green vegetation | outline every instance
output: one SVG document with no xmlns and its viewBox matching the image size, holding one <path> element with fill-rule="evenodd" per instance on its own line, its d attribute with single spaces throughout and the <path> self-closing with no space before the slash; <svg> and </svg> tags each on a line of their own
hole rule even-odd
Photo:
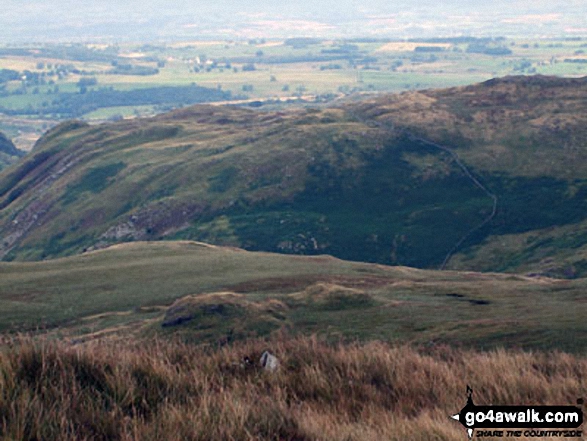
<svg viewBox="0 0 587 441">
<path fill-rule="evenodd" d="M 0 330 L 8 344 L 0 352 L 0 435 L 9 438 L 78 439 L 158 439 L 163 432 L 167 439 L 452 439 L 466 434 L 446 420 L 469 383 L 479 392 L 476 403 L 565 403 L 585 394 L 580 381 L 587 341 L 587 287 L 587 250 L 585 133 L 586 80 L 517 76 L 449 90 L 415 92 L 288 112 L 211 106 L 191 107 L 144 120 L 124 120 L 96 127 L 76 120 L 58 125 L 41 138 L 31 154 L 0 174 L 0 250 L 7 262 L 0 262 Z M 448 257 L 451 268 L 534 272 L 532 276 L 506 274 L 424 270 L 380 265 L 388 263 L 435 267 Z M 272 374 L 242 362 L 244 355 L 256 360 L 267 347 L 279 357 L 281 369 Z M 232 246 L 225 248 L 198 242 L 160 240 L 188 238 Z M 37 262 L 23 262 L 84 252 L 78 255 Z M 285 253 L 248 252 L 234 246 Z M 21 332 L 31 333 L 32 339 L 14 339 Z M 513 349 L 558 352 L 513 353 Z M 341 261 L 325 254 L 366 262 Z M 549 279 L 543 274 L 575 280 Z"/>
<path fill-rule="evenodd" d="M 65 203 L 72 203 L 81 194 L 86 191 L 94 193 L 98 193 L 105 189 L 108 185 L 109 179 L 117 175 L 125 167 L 125 163 L 117 162 L 119 163 L 110 164 L 103 166 L 89 169 L 81 179 L 80 181 L 69 188 L 68 195 L 68 199 Z"/>
<path fill-rule="evenodd" d="M 508 275 L 429 271 L 342 261 L 326 256 L 309 257 L 254 253 L 191 242 L 153 242 L 122 245 L 69 258 L 31 263 L 0 263 L 0 331 L 37 330 L 67 340 L 81 341 L 97 337 L 136 336 L 178 337 L 186 341 L 215 343 L 224 339 L 237 340 L 286 332 L 305 335 L 318 334 L 328 339 L 372 340 L 377 339 L 392 342 L 428 343 L 433 342 L 479 348 L 491 348 L 504 346 L 584 352 L 587 346 L 585 316 L 585 279 L 569 281 Z"/>
<path fill-rule="evenodd" d="M 102 121 L 113 118 L 159 113 L 185 105 L 218 100 L 239 100 L 246 97 L 256 105 L 287 106 L 286 102 L 279 104 L 275 100 L 302 96 L 305 101 L 323 102 L 349 94 L 367 92 L 399 92 L 409 90 L 464 85 L 512 74 L 537 74 L 567 76 L 587 75 L 587 65 L 584 61 L 584 42 L 579 39 L 520 39 L 463 37 L 406 41 L 368 39 L 330 40 L 295 38 L 279 41 L 201 41 L 163 45 L 135 45 L 50 44 L 0 48 L 0 112 L 11 117 L 0 119 L 9 132 L 20 130 L 22 139 L 16 139 L 18 147 L 30 147 L 30 139 L 39 137 L 38 124 L 51 124 L 73 117 Z M 189 87 L 196 83 L 198 92 Z M 157 95 L 157 99 L 149 99 L 149 95 Z M 117 111 L 123 105 L 126 111 Z"/>
<path fill-rule="evenodd" d="M 12 141 L 4 134 L 0 131 L 0 170 L 10 164 L 15 162 L 25 154 L 24 152 L 17 149 Z"/>
<path fill-rule="evenodd" d="M 185 105 L 204 102 L 221 101 L 231 99 L 231 93 L 192 85 L 184 87 L 167 87 L 143 88 L 127 91 L 121 91 L 101 88 L 89 91 L 82 85 L 83 92 L 74 94 L 62 94 L 43 106 L 43 110 L 52 115 L 58 115 L 65 118 L 78 117 L 94 111 L 100 108 L 108 108 L 124 106 L 139 106 L 150 105 L 165 106 L 169 109 Z M 0 108 L 3 113 L 10 115 L 34 115 L 39 113 L 37 109 L 31 106 L 24 109 L 12 108 Z"/>
<path fill-rule="evenodd" d="M 189 239 L 256 250 L 296 254 L 328 254 L 350 260 L 435 268 L 455 258 L 456 269 L 545 271 L 536 258 L 544 250 L 553 261 L 545 274 L 583 276 L 585 268 L 579 255 L 571 272 L 564 245 L 518 247 L 502 250 L 503 259 L 489 258 L 482 245 L 488 240 L 577 225 L 586 219 L 587 159 L 584 147 L 587 136 L 584 106 L 587 87 L 585 80 L 538 77 L 508 77 L 468 87 L 390 95 L 328 108 L 277 112 L 210 106 L 194 107 L 143 120 L 126 120 L 96 127 L 77 122 L 58 125 L 38 142 L 34 153 L 0 176 L 0 251 L 6 260 L 32 260 L 72 254 L 127 240 Z M 575 248 L 587 246 L 587 236 L 576 235 Z M 534 267 L 521 266 L 535 249 Z"/>
</svg>

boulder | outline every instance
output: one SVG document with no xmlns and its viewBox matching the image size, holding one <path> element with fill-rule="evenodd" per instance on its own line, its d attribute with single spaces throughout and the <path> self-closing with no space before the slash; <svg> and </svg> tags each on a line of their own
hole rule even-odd
<svg viewBox="0 0 587 441">
<path fill-rule="evenodd" d="M 277 370 L 279 366 L 279 360 L 272 354 L 267 351 L 264 351 L 260 359 L 260 363 L 264 370 L 269 372 L 273 372 Z"/>
</svg>

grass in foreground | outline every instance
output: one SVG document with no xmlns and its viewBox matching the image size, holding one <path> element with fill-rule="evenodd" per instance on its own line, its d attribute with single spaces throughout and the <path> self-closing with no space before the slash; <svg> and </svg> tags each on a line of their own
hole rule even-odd
<svg viewBox="0 0 587 441">
<path fill-rule="evenodd" d="M 462 408 L 466 383 L 474 387 L 476 404 L 574 404 L 576 399 L 587 395 L 587 358 L 561 353 L 494 351 L 486 353 L 456 350 L 443 347 L 416 349 L 405 346 L 393 347 L 380 343 L 327 345 L 314 338 L 289 339 L 282 337 L 268 341 L 255 340 L 217 348 L 156 341 L 131 341 L 123 344 L 104 340 L 81 346 L 27 339 L 8 341 L 0 357 L 0 438 L 5 439 L 81 440 L 346 440 L 465 440 L 466 435 L 462 427 L 447 417 Z M 281 361 L 280 370 L 274 374 L 240 366 L 245 354 L 255 360 L 268 347 Z"/>
</svg>

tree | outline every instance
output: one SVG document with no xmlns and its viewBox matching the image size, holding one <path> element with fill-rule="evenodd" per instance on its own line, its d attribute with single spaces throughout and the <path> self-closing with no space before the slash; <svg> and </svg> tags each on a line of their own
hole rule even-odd
<svg viewBox="0 0 587 441">
<path fill-rule="evenodd" d="M 84 77 L 79 80 L 77 84 L 80 87 L 84 86 L 87 87 L 94 86 L 98 84 L 98 81 L 96 77 Z"/>
</svg>

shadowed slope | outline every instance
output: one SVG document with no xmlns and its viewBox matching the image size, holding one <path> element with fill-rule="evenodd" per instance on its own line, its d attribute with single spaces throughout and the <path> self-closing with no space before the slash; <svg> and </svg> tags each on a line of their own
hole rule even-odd
<svg viewBox="0 0 587 441">
<path fill-rule="evenodd" d="M 93 127 L 71 122 L 50 131 L 24 161 L 0 175 L 0 254 L 6 259 L 40 259 L 103 247 L 124 240 L 189 239 L 256 250 L 301 254 L 331 254 L 345 259 L 433 268 L 450 262 L 453 254 L 473 252 L 489 238 L 520 234 L 579 223 L 587 217 L 587 161 L 586 80 L 539 77 L 512 77 L 461 88 L 391 95 L 329 109 L 262 113 L 244 109 L 198 106 L 151 118 Z M 514 259 L 498 267 L 489 262 L 458 257 L 459 267 L 515 270 L 520 264 Z M 549 250 L 555 262 L 561 248 Z M 581 276 L 586 272 L 581 265 L 572 275 Z"/>
<path fill-rule="evenodd" d="M 25 154 L 25 153 L 17 149 L 13 142 L 8 138 L 0 131 L 0 170 L 13 163 Z"/>
</svg>

